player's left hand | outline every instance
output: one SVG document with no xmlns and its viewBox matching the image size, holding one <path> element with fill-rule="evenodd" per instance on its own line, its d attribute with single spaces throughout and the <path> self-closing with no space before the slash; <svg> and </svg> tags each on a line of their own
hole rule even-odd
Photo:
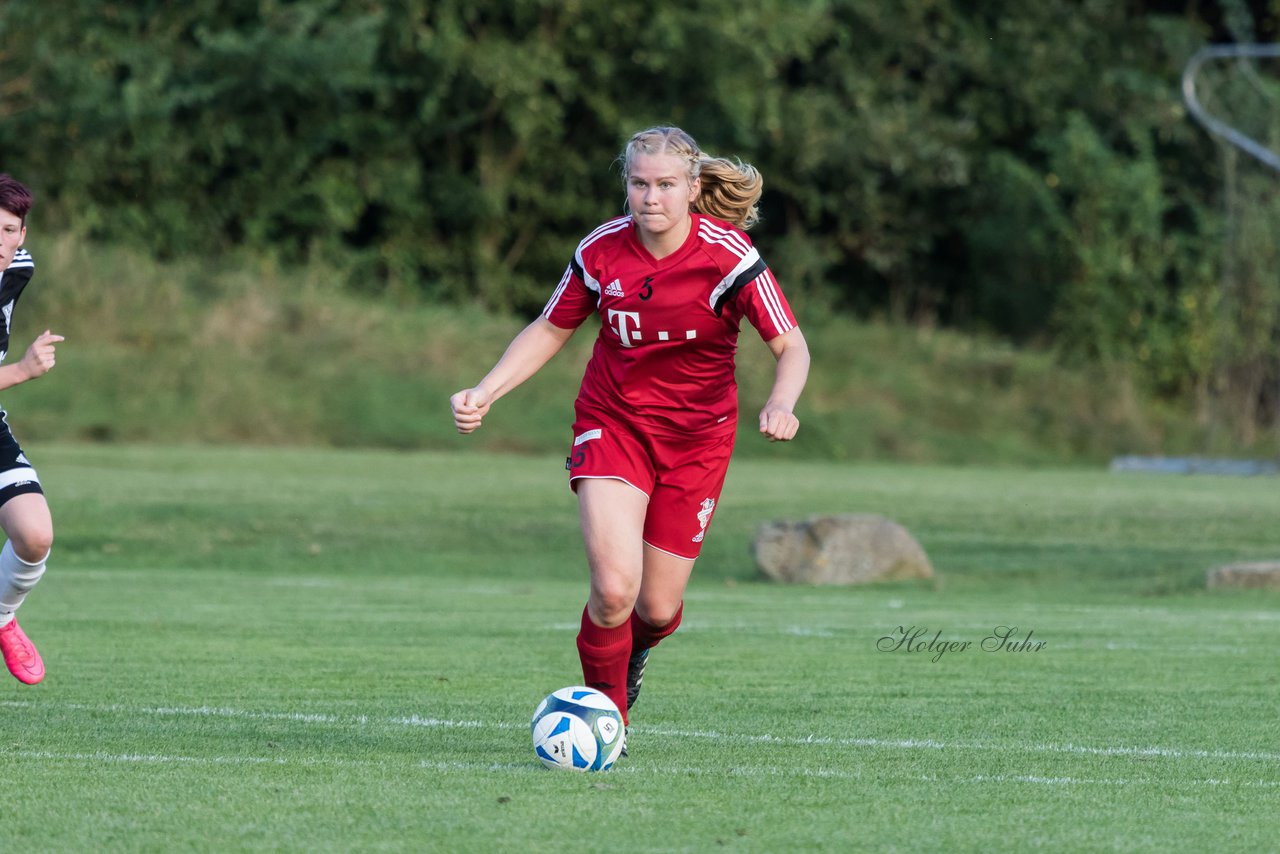
<svg viewBox="0 0 1280 854">
<path fill-rule="evenodd" d="M 53 368 L 56 362 L 55 355 L 55 344 L 65 340 L 63 336 L 55 334 L 46 329 L 30 346 L 19 363 L 29 380 L 43 375 Z"/>
<path fill-rule="evenodd" d="M 789 441 L 795 437 L 799 427 L 799 421 L 792 411 L 778 404 L 768 403 L 760 413 L 760 432 L 766 436 L 770 442 Z"/>
</svg>

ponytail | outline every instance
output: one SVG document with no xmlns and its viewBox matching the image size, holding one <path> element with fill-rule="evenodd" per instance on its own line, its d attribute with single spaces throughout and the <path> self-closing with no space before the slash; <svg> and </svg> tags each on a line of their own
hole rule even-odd
<svg viewBox="0 0 1280 854">
<path fill-rule="evenodd" d="M 692 207 L 698 212 L 727 221 L 746 231 L 759 221 L 758 203 L 762 193 L 763 179 L 759 171 L 751 165 L 723 158 L 712 158 L 703 156 L 700 160 L 701 191 Z"/>
</svg>

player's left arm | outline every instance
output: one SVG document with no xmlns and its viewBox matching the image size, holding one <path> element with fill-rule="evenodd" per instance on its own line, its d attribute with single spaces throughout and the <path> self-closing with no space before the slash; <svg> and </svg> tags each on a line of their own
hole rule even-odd
<svg viewBox="0 0 1280 854">
<path fill-rule="evenodd" d="M 775 380 L 769 398 L 760 413 L 760 432 L 771 441 L 790 441 L 796 434 L 800 425 L 794 409 L 806 383 L 810 364 L 810 356 L 806 341 L 799 327 L 794 327 L 766 342 L 776 360 Z"/>
<path fill-rule="evenodd" d="M 55 334 L 46 329 L 29 347 L 23 357 L 15 363 L 0 366 L 0 390 L 9 388 L 43 375 L 53 368 L 56 362 L 56 344 L 65 340 L 63 336 Z"/>
</svg>

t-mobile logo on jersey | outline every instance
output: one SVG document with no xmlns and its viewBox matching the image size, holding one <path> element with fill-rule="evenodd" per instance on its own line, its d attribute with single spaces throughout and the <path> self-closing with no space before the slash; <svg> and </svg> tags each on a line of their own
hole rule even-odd
<svg viewBox="0 0 1280 854">
<path fill-rule="evenodd" d="M 608 315 L 610 327 L 618 336 L 623 346 L 630 348 L 635 346 L 635 342 L 641 341 L 640 318 L 639 312 L 629 312 L 610 309 Z M 666 330 L 660 330 L 657 334 L 657 341 L 664 342 L 673 340 L 670 332 Z M 694 340 L 697 336 L 697 330 L 684 330 L 682 334 L 683 340 Z M 677 333 L 677 341 L 682 333 Z"/>
<path fill-rule="evenodd" d="M 610 309 L 608 315 L 611 327 L 618 335 L 624 347 L 631 347 L 635 346 L 633 342 L 641 339 L 641 333 L 639 327 L 640 316 L 638 312 L 621 311 Z M 616 318 L 618 325 L 613 325 Z"/>
</svg>

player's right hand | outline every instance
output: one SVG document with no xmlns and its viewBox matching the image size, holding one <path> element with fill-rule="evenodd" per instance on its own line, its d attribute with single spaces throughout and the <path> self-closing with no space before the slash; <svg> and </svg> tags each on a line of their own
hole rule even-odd
<svg viewBox="0 0 1280 854">
<path fill-rule="evenodd" d="M 481 426 L 483 417 L 489 410 L 491 401 L 488 392 L 477 387 L 456 392 L 450 399 L 450 404 L 454 419 L 455 425 L 459 433 L 467 434 L 472 432 Z"/>
</svg>

